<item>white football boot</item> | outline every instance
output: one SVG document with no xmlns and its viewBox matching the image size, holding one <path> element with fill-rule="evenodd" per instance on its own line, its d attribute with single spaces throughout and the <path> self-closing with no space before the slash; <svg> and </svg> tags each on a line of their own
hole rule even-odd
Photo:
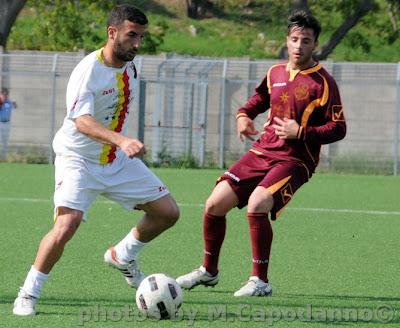
<svg viewBox="0 0 400 328">
<path fill-rule="evenodd" d="M 27 293 L 21 287 L 17 297 L 14 302 L 13 313 L 14 315 L 25 316 L 31 316 L 35 315 L 35 310 L 36 298 L 32 296 Z"/>
<path fill-rule="evenodd" d="M 248 281 L 244 286 L 234 293 L 235 298 L 236 297 L 251 296 L 271 296 L 272 294 L 272 287 L 270 283 L 265 282 L 256 276 L 251 276 Z"/>
<path fill-rule="evenodd" d="M 189 289 L 189 290 L 199 285 L 209 286 L 213 287 L 217 284 L 219 280 L 219 276 L 218 274 L 214 275 L 214 276 L 207 272 L 204 266 L 200 266 L 199 268 L 185 275 L 180 276 L 176 280 L 179 285 L 183 288 L 185 289 Z"/>
<path fill-rule="evenodd" d="M 138 266 L 135 260 L 125 263 L 122 262 L 117 259 L 116 254 L 114 247 L 110 247 L 104 255 L 104 261 L 112 267 L 117 269 L 124 275 L 125 279 L 130 286 L 134 288 L 138 288 L 139 284 L 144 280 L 145 276 Z"/>
</svg>

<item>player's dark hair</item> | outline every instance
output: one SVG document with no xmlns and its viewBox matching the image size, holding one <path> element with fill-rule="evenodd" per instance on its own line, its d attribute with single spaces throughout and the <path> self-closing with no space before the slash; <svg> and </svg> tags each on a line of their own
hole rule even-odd
<svg viewBox="0 0 400 328">
<path fill-rule="evenodd" d="M 309 28 L 313 30 L 315 39 L 315 41 L 317 41 L 320 33 L 321 31 L 321 26 L 318 20 L 313 16 L 309 13 L 303 10 L 299 10 L 295 11 L 289 16 L 288 21 L 288 35 L 294 27 L 307 28 Z"/>
<path fill-rule="evenodd" d="M 125 20 L 142 25 L 145 25 L 149 22 L 146 16 L 142 11 L 135 7 L 131 5 L 127 4 L 122 4 L 114 7 L 111 11 L 108 18 L 107 26 L 120 26 Z"/>
</svg>

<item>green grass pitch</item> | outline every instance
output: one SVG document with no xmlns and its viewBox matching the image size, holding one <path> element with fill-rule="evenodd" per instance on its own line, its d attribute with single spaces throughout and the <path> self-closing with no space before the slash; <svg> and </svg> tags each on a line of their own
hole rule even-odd
<svg viewBox="0 0 400 328">
<path fill-rule="evenodd" d="M 184 291 L 184 303 L 176 321 L 150 321 L 138 315 L 134 301 L 134 290 L 128 288 L 121 274 L 103 264 L 103 254 L 108 247 L 121 239 L 139 218 L 141 212 L 130 213 L 103 198 L 99 198 L 89 212 L 89 221 L 82 225 L 72 241 L 68 244 L 63 256 L 52 272 L 37 305 L 37 316 L 31 319 L 12 316 L 12 302 L 31 265 L 41 238 L 52 226 L 53 167 L 45 165 L 0 164 L 0 273 L 0 327 L 173 327 L 178 326 L 211 327 L 325 327 L 329 326 L 386 327 L 400 327 L 400 237 L 400 177 L 317 174 L 297 194 L 279 219 L 273 223 L 274 235 L 269 275 L 273 288 L 273 296 L 269 298 L 234 298 L 233 294 L 249 276 L 251 267 L 249 236 L 245 211 L 234 210 L 229 214 L 227 234 L 221 253 L 220 269 L 221 275 L 220 283 L 214 288 L 199 287 L 189 292 Z M 156 169 L 155 171 L 168 186 L 181 208 L 181 219 L 173 228 L 152 242 L 142 253 L 140 259 L 141 267 L 146 274 L 162 272 L 175 277 L 199 266 L 202 259 L 202 206 L 221 170 L 194 170 Z"/>
</svg>

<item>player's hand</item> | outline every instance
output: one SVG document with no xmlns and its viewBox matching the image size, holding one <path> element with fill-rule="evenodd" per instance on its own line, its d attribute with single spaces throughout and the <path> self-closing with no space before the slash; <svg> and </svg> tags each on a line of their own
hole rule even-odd
<svg viewBox="0 0 400 328">
<path fill-rule="evenodd" d="M 238 136 L 242 142 L 243 142 L 246 138 L 253 141 L 256 139 L 255 138 L 251 136 L 255 136 L 259 134 L 259 133 L 260 132 L 255 129 L 253 121 L 249 118 L 247 117 L 239 117 L 237 120 L 237 130 Z"/>
<path fill-rule="evenodd" d="M 271 125 L 275 130 L 275 134 L 281 139 L 296 139 L 299 128 L 299 124 L 293 119 L 284 118 L 283 120 L 277 117 L 274 117 L 274 122 L 276 123 Z"/>
<path fill-rule="evenodd" d="M 137 157 L 139 157 L 145 154 L 146 152 L 144 144 L 139 141 L 140 140 L 128 138 L 124 138 L 120 144 L 119 146 L 124 153 L 130 158 Z"/>
</svg>

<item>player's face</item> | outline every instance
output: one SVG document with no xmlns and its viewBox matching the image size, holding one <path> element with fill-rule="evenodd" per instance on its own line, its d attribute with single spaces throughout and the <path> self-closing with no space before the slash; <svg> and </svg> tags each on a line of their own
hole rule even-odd
<svg viewBox="0 0 400 328">
<path fill-rule="evenodd" d="M 141 45 L 144 35 L 146 31 L 146 26 L 135 23 L 125 20 L 124 22 L 116 31 L 113 50 L 115 57 L 121 61 L 129 61 L 133 60 L 137 53 Z"/>
<path fill-rule="evenodd" d="M 305 69 L 310 67 L 314 64 L 314 60 L 312 58 L 312 54 L 318 44 L 315 40 L 313 29 L 307 28 L 293 27 L 287 37 L 287 44 L 289 59 L 289 63 L 292 69 Z"/>
</svg>

